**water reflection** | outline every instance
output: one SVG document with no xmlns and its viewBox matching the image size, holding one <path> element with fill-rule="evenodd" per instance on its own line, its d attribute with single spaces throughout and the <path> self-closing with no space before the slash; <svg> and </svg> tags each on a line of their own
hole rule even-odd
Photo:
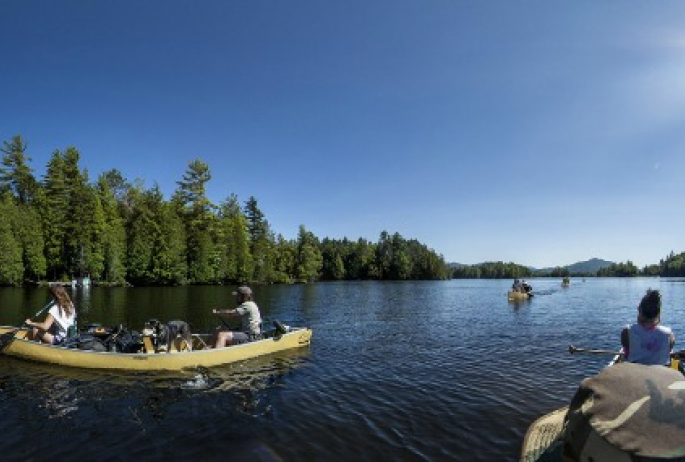
<svg viewBox="0 0 685 462">
<path fill-rule="evenodd" d="M 514 310 L 518 310 L 523 307 L 530 305 L 532 302 L 532 298 L 527 298 L 529 299 L 508 299 L 508 301 L 509 305 L 513 307 Z"/>
</svg>

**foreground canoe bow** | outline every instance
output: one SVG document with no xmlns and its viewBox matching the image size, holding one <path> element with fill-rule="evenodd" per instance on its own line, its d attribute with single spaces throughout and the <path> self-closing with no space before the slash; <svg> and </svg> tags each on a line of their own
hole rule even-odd
<svg viewBox="0 0 685 462">
<path fill-rule="evenodd" d="M 575 433 L 564 433 L 569 406 L 565 406 L 541 417 L 533 422 L 526 432 L 520 456 L 520 462 L 561 462 L 565 460 L 563 454 L 564 438 Z M 613 355 L 605 370 L 623 361 L 623 351 L 597 350 L 578 348 L 570 346 L 568 352 L 573 353 L 581 352 L 585 353 Z M 663 366 L 663 370 L 671 369 L 685 375 L 681 360 L 685 357 L 685 350 L 671 353 L 671 363 L 669 368 Z M 662 366 L 639 366 L 642 367 L 651 368 L 655 367 L 661 370 Z"/>
<path fill-rule="evenodd" d="M 525 436 L 520 458 L 520 462 L 539 462 L 557 460 L 561 461 L 562 442 L 559 438 L 563 429 L 565 417 L 568 410 L 568 405 L 541 417 L 536 420 L 529 428 Z"/>
<path fill-rule="evenodd" d="M 0 326 L 0 336 L 6 336 L 1 352 L 6 355 L 34 361 L 78 368 L 149 371 L 160 371 L 164 370 L 177 371 L 187 368 L 210 367 L 244 360 L 285 350 L 307 346 L 311 343 L 312 331 L 308 328 L 291 328 L 284 335 L 277 332 L 267 335 L 265 339 L 238 345 L 215 349 L 202 349 L 209 335 L 193 335 L 193 348 L 191 352 L 178 341 L 170 353 L 162 352 L 156 354 L 152 348 L 144 348 L 138 353 L 100 352 L 67 348 L 40 343 L 28 339 L 30 333 L 29 329 L 6 326 Z"/>
</svg>

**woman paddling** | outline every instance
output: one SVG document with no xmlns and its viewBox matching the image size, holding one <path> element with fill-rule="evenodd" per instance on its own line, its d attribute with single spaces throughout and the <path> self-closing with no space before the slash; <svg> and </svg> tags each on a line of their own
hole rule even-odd
<svg viewBox="0 0 685 462">
<path fill-rule="evenodd" d="M 625 361 L 653 365 L 669 365 L 671 351 L 675 343 L 675 336 L 670 328 L 660 325 L 661 297 L 659 291 L 650 289 L 642 299 L 638 307 L 638 315 L 636 324 L 625 327 L 621 333 L 621 343 L 623 347 Z"/>
<path fill-rule="evenodd" d="M 75 308 L 69 296 L 63 286 L 59 285 L 54 285 L 49 288 L 55 302 L 54 303 L 43 322 L 33 322 L 30 318 L 25 320 L 25 325 L 33 328 L 33 338 L 44 343 L 53 344 L 57 344 L 63 341 L 67 337 L 67 333 L 70 327 L 74 326 L 76 321 L 76 315 Z"/>
</svg>

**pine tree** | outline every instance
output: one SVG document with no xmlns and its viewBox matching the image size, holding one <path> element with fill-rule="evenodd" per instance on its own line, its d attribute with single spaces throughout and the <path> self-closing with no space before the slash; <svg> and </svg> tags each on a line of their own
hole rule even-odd
<svg viewBox="0 0 685 462">
<path fill-rule="evenodd" d="M 300 225 L 297 240 L 296 278 L 303 282 L 313 282 L 319 279 L 323 261 L 322 255 L 319 246 L 318 240 L 314 234 L 306 230 L 304 225 Z"/>
<path fill-rule="evenodd" d="M 250 242 L 250 250 L 254 267 L 253 273 L 251 279 L 255 281 L 268 282 L 273 278 L 273 271 L 274 265 L 273 261 L 274 256 L 273 247 L 274 245 L 270 228 L 268 223 L 258 205 L 257 199 L 252 196 L 245 202 L 244 213 L 247 220 L 247 226 Z"/>
<path fill-rule="evenodd" d="M 102 276 L 104 280 L 114 283 L 123 283 L 126 275 L 126 234 L 124 221 L 120 214 L 119 203 L 113 189 L 107 173 L 100 175 L 98 182 L 98 194 L 100 203 L 102 206 L 103 218 L 105 224 L 102 237 L 103 265 L 103 271 Z"/>
<path fill-rule="evenodd" d="M 190 281 L 197 283 L 217 283 L 221 273 L 219 252 L 217 248 L 218 234 L 216 230 L 216 221 L 212 211 L 216 208 L 206 196 L 206 184 L 211 178 L 209 167 L 199 159 L 190 162 L 182 181 L 177 182 L 178 188 L 175 194 L 173 201 L 181 212 L 184 219 L 187 241 L 187 254 L 188 274 Z"/>
<path fill-rule="evenodd" d="M 60 151 L 56 149 L 47 165 L 46 173 L 43 181 L 45 194 L 40 206 L 40 213 L 43 224 L 43 233 L 45 241 L 45 252 L 47 263 L 47 273 L 54 279 L 66 277 L 66 266 L 64 250 L 64 243 L 67 230 L 69 203 L 69 195 L 65 177 L 64 160 Z"/>
<path fill-rule="evenodd" d="M 220 218 L 223 240 L 222 250 L 224 255 L 223 259 L 225 267 L 224 276 L 226 282 L 234 282 L 238 283 L 251 281 L 253 270 L 253 265 L 252 256 L 250 250 L 250 238 L 247 231 L 248 227 L 247 221 L 240 208 L 237 197 L 232 193 L 221 206 L 220 214 Z"/>
<path fill-rule="evenodd" d="M 11 190 L 20 205 L 28 204 L 32 199 L 37 187 L 37 183 L 32 173 L 34 171 L 26 164 L 32 160 L 24 154 L 27 148 L 26 144 L 19 134 L 13 137 L 11 142 L 4 142 L 4 146 L 0 150 L 3 154 L 2 161 L 3 168 L 0 168 L 0 191 Z"/>
<path fill-rule="evenodd" d="M 24 269 L 22 259 L 22 252 L 20 243 L 13 232 L 12 225 L 17 219 L 15 206 L 12 198 L 7 191 L 0 196 L 0 231 L 0 285 L 21 285 Z"/>
</svg>

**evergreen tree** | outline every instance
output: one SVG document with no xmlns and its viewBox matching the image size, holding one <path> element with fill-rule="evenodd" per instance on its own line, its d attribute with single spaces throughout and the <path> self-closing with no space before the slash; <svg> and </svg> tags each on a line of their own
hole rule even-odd
<svg viewBox="0 0 685 462">
<path fill-rule="evenodd" d="M 393 247 L 392 240 L 388 232 L 385 230 L 381 232 L 376 248 L 376 261 L 378 266 L 381 279 L 393 279 Z"/>
<path fill-rule="evenodd" d="M 65 238 L 67 234 L 69 202 L 69 193 L 65 178 L 64 160 L 60 151 L 56 149 L 48 163 L 43 183 L 45 192 L 44 198 L 41 202 L 41 209 L 40 213 L 43 223 L 43 232 L 45 240 L 45 251 L 48 275 L 54 279 L 67 277 L 66 264 L 64 250 Z"/>
<path fill-rule="evenodd" d="M 268 223 L 258 205 L 256 198 L 252 196 L 246 201 L 244 212 L 247 222 L 247 226 L 250 243 L 250 252 L 252 256 L 253 266 L 253 273 L 251 279 L 255 281 L 268 282 L 273 279 L 274 264 L 272 260 L 274 255 L 273 248 L 274 244 L 271 238 L 272 234 Z"/>
<path fill-rule="evenodd" d="M 300 225 L 297 240 L 297 252 L 295 274 L 297 279 L 303 282 L 315 282 L 319 277 L 323 262 L 318 240 L 314 234 L 306 230 L 304 225 Z"/>
<path fill-rule="evenodd" d="M 76 148 L 70 147 L 64 152 L 62 167 L 66 189 L 67 207 L 63 212 L 68 216 L 64 227 L 66 231 L 63 241 L 63 259 L 66 271 L 71 276 L 76 275 L 80 276 L 91 275 L 95 278 L 99 278 L 104 268 L 104 257 L 102 239 L 105 223 L 101 205 L 96 191 L 88 182 L 88 172 L 79 168 L 80 154 Z"/>
<path fill-rule="evenodd" d="M 186 236 L 182 220 L 177 214 L 173 206 L 169 203 L 161 201 L 161 194 L 156 187 L 154 193 L 160 200 L 155 203 L 160 206 L 156 211 L 156 216 L 160 225 L 157 229 L 158 231 L 154 244 L 152 267 L 152 277 L 155 282 L 170 285 L 186 284 L 188 272 L 186 254 Z"/>
<path fill-rule="evenodd" d="M 220 252 L 217 246 L 218 236 L 215 217 L 212 213 L 215 207 L 206 196 L 206 184 L 211 178 L 209 167 L 199 159 L 190 162 L 182 181 L 177 182 L 178 188 L 173 200 L 182 212 L 187 238 L 187 262 L 190 281 L 197 283 L 217 283 L 222 272 L 220 268 Z"/>
<path fill-rule="evenodd" d="M 344 263 L 348 247 L 343 242 L 327 238 L 324 238 L 321 245 L 321 249 L 323 261 L 321 278 L 324 280 L 343 280 L 346 276 L 345 263 Z"/>
<path fill-rule="evenodd" d="M 274 269 L 273 282 L 278 283 L 289 283 L 293 282 L 293 276 L 295 271 L 297 252 L 297 248 L 294 242 L 287 240 L 280 234 L 275 239 L 275 243 L 274 247 L 275 251 Z"/>
<path fill-rule="evenodd" d="M 408 252 L 408 246 L 407 241 L 398 233 L 394 233 L 391 241 L 392 249 L 392 254 L 390 273 L 390 277 L 395 280 L 406 280 L 412 275 L 413 263 Z"/>
<path fill-rule="evenodd" d="M 24 280 L 37 281 L 46 277 L 47 265 L 44 253 L 45 242 L 44 241 L 40 217 L 36 208 L 28 205 L 19 205 L 16 210 L 16 215 L 17 219 L 14 222 L 15 236 L 18 240 L 21 247 L 24 272 Z"/>
<path fill-rule="evenodd" d="M 149 203 L 153 200 L 151 194 L 142 190 L 138 186 L 131 189 L 130 194 L 131 206 L 131 218 L 127 227 L 127 280 L 136 285 L 154 282 L 152 275 L 152 260 L 155 241 L 155 237 L 159 232 L 155 217 Z"/>
<path fill-rule="evenodd" d="M 221 206 L 220 217 L 223 240 L 223 259 L 225 268 L 224 275 L 226 281 L 239 283 L 251 281 L 253 273 L 253 262 L 250 250 L 250 237 L 248 233 L 248 224 L 246 219 L 242 212 L 236 195 L 232 193 Z"/>
<path fill-rule="evenodd" d="M 98 190 L 99 200 L 102 206 L 102 210 L 105 224 L 102 237 L 103 265 L 103 275 L 104 280 L 114 283 L 123 283 L 126 275 L 126 233 L 124 221 L 120 214 L 119 202 L 112 187 L 111 177 L 106 173 L 100 176 L 98 180 Z"/>
<path fill-rule="evenodd" d="M 134 215 L 130 224 L 128 248 L 128 279 L 135 284 L 160 284 L 173 285 L 185 283 L 186 279 L 187 266 L 185 258 L 185 235 L 183 225 L 172 204 L 164 202 L 159 186 L 155 185 L 150 191 L 138 191 L 134 209 Z"/>
<path fill-rule="evenodd" d="M 37 183 L 32 173 L 34 171 L 26 164 L 32 160 L 24 154 L 27 147 L 20 134 L 13 137 L 11 142 L 4 142 L 4 146 L 0 150 L 3 154 L 2 161 L 2 168 L 0 168 L 0 191 L 7 190 L 11 190 L 20 205 L 28 204 L 32 199 L 37 187 Z"/>
<path fill-rule="evenodd" d="M 16 208 L 11 197 L 7 190 L 0 198 L 0 217 L 4 217 L 0 221 L 0 285 L 19 285 L 21 284 L 24 271 L 21 246 L 12 229 L 12 223 L 17 219 L 16 214 Z"/>
</svg>

